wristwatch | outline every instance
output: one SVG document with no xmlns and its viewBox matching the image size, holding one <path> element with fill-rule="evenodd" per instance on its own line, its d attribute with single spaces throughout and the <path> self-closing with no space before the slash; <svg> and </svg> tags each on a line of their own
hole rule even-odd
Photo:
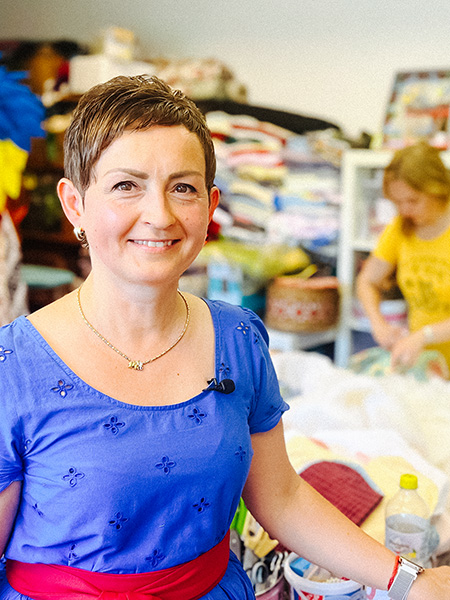
<svg viewBox="0 0 450 600">
<path fill-rule="evenodd" d="M 419 574 L 424 571 L 424 568 L 408 560 L 403 557 L 399 557 L 398 569 L 394 579 L 388 591 L 388 595 L 391 600 L 406 600 L 411 587 Z"/>
</svg>

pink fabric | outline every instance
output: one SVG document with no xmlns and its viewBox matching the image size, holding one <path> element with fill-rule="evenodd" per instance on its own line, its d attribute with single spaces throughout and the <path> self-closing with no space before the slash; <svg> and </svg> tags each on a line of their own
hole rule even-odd
<svg viewBox="0 0 450 600">
<path fill-rule="evenodd" d="M 212 549 L 195 559 L 184 564 L 163 570 L 137 574 L 112 574 L 92 572 L 72 567 L 57 565 L 29 564 L 11 560 L 7 560 L 6 571 L 9 584 L 18 592 L 38 600 L 178 600 L 197 600 L 214 588 L 222 578 L 227 568 L 229 555 L 229 531 L 224 539 Z"/>
</svg>

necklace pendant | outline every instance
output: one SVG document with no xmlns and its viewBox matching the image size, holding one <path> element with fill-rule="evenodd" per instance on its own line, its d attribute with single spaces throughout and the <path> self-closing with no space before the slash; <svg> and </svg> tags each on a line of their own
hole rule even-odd
<svg viewBox="0 0 450 600">
<path fill-rule="evenodd" d="M 142 371 L 144 366 L 142 361 L 138 360 L 130 360 L 128 364 L 128 368 L 133 369 L 138 371 Z"/>
</svg>

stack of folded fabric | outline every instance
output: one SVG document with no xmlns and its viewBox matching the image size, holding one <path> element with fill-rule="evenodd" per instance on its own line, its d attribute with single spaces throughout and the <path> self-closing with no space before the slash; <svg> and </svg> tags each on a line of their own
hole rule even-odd
<svg viewBox="0 0 450 600">
<path fill-rule="evenodd" d="M 213 135 L 217 158 L 217 173 L 216 182 L 222 193 L 221 205 L 229 212 L 233 220 L 233 228 L 222 230 L 223 235 L 236 235 L 236 228 L 265 232 L 270 243 L 297 245 L 319 241 L 320 246 L 335 243 L 339 228 L 340 186 L 340 170 L 312 151 L 306 136 L 292 132 L 271 123 L 263 122 L 249 115 L 230 115 L 221 111 L 207 112 L 208 125 Z"/>
</svg>

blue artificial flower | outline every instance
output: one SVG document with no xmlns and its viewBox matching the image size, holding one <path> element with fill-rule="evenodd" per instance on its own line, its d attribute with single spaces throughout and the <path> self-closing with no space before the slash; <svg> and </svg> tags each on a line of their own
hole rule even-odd
<svg viewBox="0 0 450 600">
<path fill-rule="evenodd" d="M 20 81 L 26 76 L 26 72 L 8 72 L 5 67 L 0 65 L 0 140 L 8 139 L 27 152 L 31 151 L 31 137 L 42 137 L 46 134 L 41 125 L 45 117 L 45 109 L 39 97 Z"/>
</svg>

